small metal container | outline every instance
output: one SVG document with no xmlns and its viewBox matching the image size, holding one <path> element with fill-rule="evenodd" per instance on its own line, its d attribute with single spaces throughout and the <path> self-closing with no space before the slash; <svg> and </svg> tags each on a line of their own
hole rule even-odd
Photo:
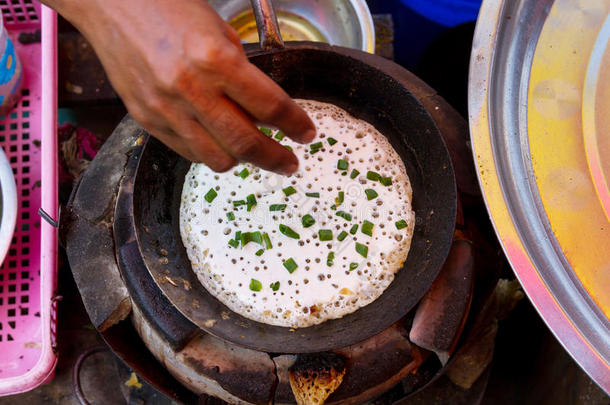
<svg viewBox="0 0 610 405">
<path fill-rule="evenodd" d="M 361 0 L 314 1 L 308 0 L 275 0 L 274 4 L 283 38 L 288 41 L 295 40 L 304 40 L 326 42 L 335 45 L 358 49 L 371 53 L 375 51 L 375 32 L 372 17 L 365 1 Z M 258 36 L 251 5 L 249 0 L 209 0 L 208 3 L 227 21 L 237 30 L 244 42 L 258 42 Z"/>
</svg>

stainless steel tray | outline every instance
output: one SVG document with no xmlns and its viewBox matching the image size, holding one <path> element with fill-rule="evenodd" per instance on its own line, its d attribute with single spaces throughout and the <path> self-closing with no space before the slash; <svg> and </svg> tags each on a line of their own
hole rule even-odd
<svg viewBox="0 0 610 405">
<path fill-rule="evenodd" d="M 469 84 L 469 109 L 472 146 L 480 183 L 495 229 L 506 254 L 528 296 L 554 334 L 577 362 L 606 392 L 610 393 L 610 196 L 609 188 L 610 168 L 610 0 L 487 0 L 482 3 L 472 49 Z"/>
</svg>

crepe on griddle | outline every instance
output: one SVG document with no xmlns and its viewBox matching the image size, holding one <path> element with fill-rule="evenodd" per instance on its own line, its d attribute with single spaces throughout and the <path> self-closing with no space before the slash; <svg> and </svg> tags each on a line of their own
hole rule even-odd
<svg viewBox="0 0 610 405">
<path fill-rule="evenodd" d="M 266 134 L 294 152 L 299 159 L 299 171 L 288 177 L 268 172 L 245 162 L 227 173 L 216 173 L 203 164 L 193 163 L 185 178 L 180 209 L 180 229 L 183 242 L 195 273 L 205 288 L 233 311 L 255 321 L 286 327 L 305 327 L 344 316 L 374 301 L 389 285 L 407 258 L 415 221 L 411 205 L 412 189 L 402 160 L 386 138 L 370 124 L 356 118 L 334 105 L 308 100 L 296 100 L 316 124 L 317 136 L 309 145 L 298 144 L 276 130 L 262 129 Z"/>
</svg>

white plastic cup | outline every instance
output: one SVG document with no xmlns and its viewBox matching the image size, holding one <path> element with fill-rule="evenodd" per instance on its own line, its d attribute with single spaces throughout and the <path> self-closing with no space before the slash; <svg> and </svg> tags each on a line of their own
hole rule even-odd
<svg viewBox="0 0 610 405">
<path fill-rule="evenodd" d="M 10 246 L 16 222 L 17 212 L 17 198 L 16 187 L 11 166 L 0 146 L 0 265 L 1 265 Z"/>
</svg>

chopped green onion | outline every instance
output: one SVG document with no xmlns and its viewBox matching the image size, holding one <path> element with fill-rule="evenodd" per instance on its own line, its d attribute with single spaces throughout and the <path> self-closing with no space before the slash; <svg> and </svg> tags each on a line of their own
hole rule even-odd
<svg viewBox="0 0 610 405">
<path fill-rule="evenodd" d="M 254 242 L 260 244 L 262 244 L 262 237 L 261 232 L 258 231 L 254 232 L 245 232 L 241 233 L 241 243 L 242 249 L 247 243 L 251 242 Z"/>
<path fill-rule="evenodd" d="M 264 243 L 267 250 L 271 249 L 273 247 L 269 236 L 266 232 L 262 234 L 262 238 Z"/>
<path fill-rule="evenodd" d="M 357 231 L 358 227 L 357 223 L 356 225 L 355 223 L 350 229 L 350 234 L 355 235 Z"/>
<path fill-rule="evenodd" d="M 310 149 L 319 149 L 323 147 L 323 146 L 322 142 L 315 142 L 317 143 L 310 144 Z"/>
<path fill-rule="evenodd" d="M 269 211 L 284 211 L 287 205 L 285 204 L 273 204 L 269 206 Z"/>
<path fill-rule="evenodd" d="M 288 186 L 282 190 L 287 197 L 291 195 L 296 193 L 296 191 L 293 186 Z"/>
<path fill-rule="evenodd" d="M 318 192 L 307 192 L 309 193 L 305 193 L 307 197 L 319 198 L 320 197 L 320 193 Z"/>
<path fill-rule="evenodd" d="M 365 193 L 367 198 L 369 201 L 378 197 L 378 193 L 373 189 L 365 189 Z"/>
<path fill-rule="evenodd" d="M 277 280 L 275 283 L 271 283 L 270 286 L 270 288 L 274 291 L 275 291 L 279 290 L 280 284 L 279 280 L 278 282 Z"/>
<path fill-rule="evenodd" d="M 285 135 L 282 131 L 278 131 L 275 135 L 274 138 L 281 141 L 285 136 Z"/>
<path fill-rule="evenodd" d="M 368 246 L 356 242 L 355 247 L 356 252 L 358 253 L 365 258 L 367 257 L 368 253 Z"/>
<path fill-rule="evenodd" d="M 262 235 L 260 231 L 256 231 L 251 233 L 252 237 L 252 241 L 262 245 Z"/>
<path fill-rule="evenodd" d="M 251 291 L 260 291 L 262 290 L 262 286 L 261 282 L 255 279 L 251 279 L 249 287 Z"/>
<path fill-rule="evenodd" d="M 349 165 L 349 164 L 346 160 L 340 159 L 339 159 L 337 163 L 337 169 L 342 170 L 347 170 Z"/>
<path fill-rule="evenodd" d="M 247 205 L 247 211 L 250 212 L 253 207 L 257 205 L 257 202 L 255 197 L 254 194 L 251 194 L 246 197 Z"/>
<path fill-rule="evenodd" d="M 327 258 L 327 266 L 329 266 L 329 267 L 333 265 L 334 255 L 334 251 L 333 253 L 332 251 L 328 253 Z"/>
<path fill-rule="evenodd" d="M 372 236 L 372 232 L 374 225 L 374 224 L 366 220 L 364 220 L 362 225 L 361 228 L 361 232 L 369 236 Z"/>
<path fill-rule="evenodd" d="M 244 168 L 243 170 L 239 172 L 238 176 L 243 179 L 247 178 L 248 177 L 250 173 L 247 168 Z"/>
<path fill-rule="evenodd" d="M 263 242 L 263 235 L 258 231 L 254 232 L 250 232 L 252 233 L 252 242 L 255 242 L 262 246 Z"/>
<path fill-rule="evenodd" d="M 341 217 L 346 220 L 349 221 L 353 220 L 352 219 L 352 215 L 346 212 L 342 211 L 337 211 L 336 214 L 337 216 Z"/>
<path fill-rule="evenodd" d="M 255 254 L 256 256 L 260 256 L 264 253 L 264 249 L 260 249 L 256 251 Z"/>
<path fill-rule="evenodd" d="M 298 239 L 300 239 L 300 237 L 298 233 L 297 233 L 289 227 L 283 224 L 280 224 L 279 227 L 280 232 L 285 235 L 291 238 Z"/>
<path fill-rule="evenodd" d="M 343 241 L 348 235 L 349 234 L 345 231 L 340 231 L 342 232 L 338 235 L 337 240 L 339 241 Z"/>
<path fill-rule="evenodd" d="M 316 142 L 318 143 L 310 144 L 310 150 L 318 150 L 322 148 L 323 146 L 322 142 Z"/>
<path fill-rule="evenodd" d="M 265 134 L 265 135 L 270 137 L 272 135 L 272 131 L 268 128 L 262 127 L 258 127 L 259 130 Z"/>
<path fill-rule="evenodd" d="M 306 214 L 301 219 L 302 224 L 304 228 L 307 228 L 311 226 L 315 223 L 315 219 L 311 216 L 312 215 Z"/>
<path fill-rule="evenodd" d="M 319 239 L 321 241 L 328 241 L 332 240 L 333 237 L 332 230 L 322 229 L 318 231 Z"/>
<path fill-rule="evenodd" d="M 237 241 L 240 241 L 241 240 L 241 236 L 242 232 L 240 231 L 236 231 L 234 239 Z"/>
<path fill-rule="evenodd" d="M 212 188 L 205 194 L 204 199 L 209 203 L 211 203 L 217 196 L 217 192 Z"/>
<path fill-rule="evenodd" d="M 344 201 L 344 192 L 342 191 L 340 191 L 337 198 L 335 198 L 335 202 L 337 206 L 341 205 Z"/>
<path fill-rule="evenodd" d="M 283 145 L 285 148 L 291 151 L 293 151 L 293 148 L 291 146 L 287 145 Z"/>
<path fill-rule="evenodd" d="M 334 204 L 330 207 L 332 210 L 336 210 L 337 206 Z"/>
<path fill-rule="evenodd" d="M 238 207 L 244 205 L 246 205 L 246 201 L 244 200 L 235 200 L 232 202 L 234 207 Z"/>
<path fill-rule="evenodd" d="M 381 184 L 385 186 L 389 186 L 392 185 L 392 179 L 389 177 L 381 177 L 379 181 L 380 181 Z"/>
<path fill-rule="evenodd" d="M 377 173 L 372 171 L 367 171 L 366 178 L 370 180 L 377 181 L 379 181 L 381 176 Z"/>
<path fill-rule="evenodd" d="M 328 142 L 331 146 L 337 143 L 337 140 L 331 137 L 330 136 L 327 140 Z"/>
<path fill-rule="evenodd" d="M 350 175 L 350 178 L 353 179 L 357 177 L 360 173 L 357 169 L 353 169 Z"/>
<path fill-rule="evenodd" d="M 342 171 L 341 174 L 342 176 L 346 176 L 347 175 L 347 171 Z"/>
<path fill-rule="evenodd" d="M 235 220 L 235 216 L 234 212 L 227 212 L 226 215 L 228 220 L 231 221 Z"/>
<path fill-rule="evenodd" d="M 228 243 L 231 246 L 235 248 L 238 248 L 239 246 L 239 241 L 237 241 L 234 239 L 230 239 Z"/>
<path fill-rule="evenodd" d="M 358 267 L 358 263 L 352 262 L 349 265 L 349 271 L 353 271 L 354 270 Z"/>
<path fill-rule="evenodd" d="M 406 221 L 404 219 L 398 220 L 400 221 L 395 222 L 395 225 L 397 229 L 398 230 L 402 229 L 408 226 Z"/>
<path fill-rule="evenodd" d="M 283 262 L 283 266 L 287 269 L 288 272 L 292 274 L 297 268 L 298 266 L 294 260 L 293 258 L 290 258 Z"/>
</svg>

